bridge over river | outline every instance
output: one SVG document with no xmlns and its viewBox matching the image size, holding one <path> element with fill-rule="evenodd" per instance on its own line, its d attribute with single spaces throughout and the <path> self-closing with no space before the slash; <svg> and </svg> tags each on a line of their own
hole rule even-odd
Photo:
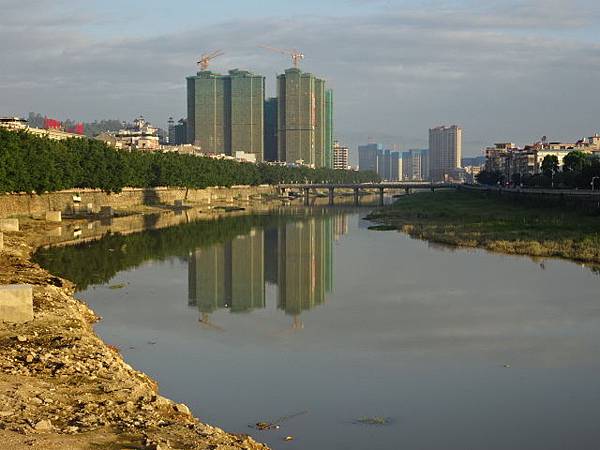
<svg viewBox="0 0 600 450">
<path fill-rule="evenodd" d="M 385 192 L 403 191 L 409 194 L 414 190 L 421 189 L 434 191 L 438 189 L 456 188 L 456 184 L 448 183 L 420 182 L 385 182 L 381 183 L 354 183 L 344 184 L 322 183 L 298 183 L 282 184 L 278 185 L 281 194 L 283 195 L 289 192 L 302 192 L 305 200 L 305 205 L 309 203 L 311 194 L 314 196 L 319 196 L 319 191 L 328 190 L 329 202 L 333 206 L 335 195 L 335 190 L 352 190 L 354 194 L 354 202 L 357 206 L 360 202 L 360 194 L 370 191 L 374 191 L 379 193 L 379 203 L 383 206 Z"/>
</svg>

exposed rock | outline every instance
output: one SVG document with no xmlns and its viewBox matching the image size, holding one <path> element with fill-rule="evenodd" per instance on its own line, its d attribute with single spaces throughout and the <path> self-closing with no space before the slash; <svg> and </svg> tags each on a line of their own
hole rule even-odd
<svg viewBox="0 0 600 450">
<path fill-rule="evenodd" d="M 187 415 L 191 414 L 191 413 L 188 407 L 184 404 L 175 404 L 175 410 L 179 412 Z"/>
<path fill-rule="evenodd" d="M 50 420 L 41 420 L 36 423 L 34 427 L 37 432 L 48 432 L 53 430 L 54 428 Z"/>
</svg>

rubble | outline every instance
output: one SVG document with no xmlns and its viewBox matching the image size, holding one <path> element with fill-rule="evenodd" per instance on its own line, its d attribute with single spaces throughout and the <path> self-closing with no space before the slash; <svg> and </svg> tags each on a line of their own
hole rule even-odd
<svg viewBox="0 0 600 450">
<path fill-rule="evenodd" d="M 0 256 L 0 284 L 32 284 L 34 320 L 26 323 L 0 323 L 0 438 L 8 448 L 88 448 L 92 446 L 149 449 L 268 449 L 247 436 L 230 434 L 195 419 L 186 405 L 175 403 L 159 395 L 157 382 L 125 363 L 120 354 L 97 337 L 91 325 L 99 318 L 82 302 L 74 298 L 74 286 L 69 282 L 53 276 L 30 261 L 33 247 L 27 242 L 28 230 L 24 229 L 25 233 L 5 235 L 5 250 Z"/>
</svg>

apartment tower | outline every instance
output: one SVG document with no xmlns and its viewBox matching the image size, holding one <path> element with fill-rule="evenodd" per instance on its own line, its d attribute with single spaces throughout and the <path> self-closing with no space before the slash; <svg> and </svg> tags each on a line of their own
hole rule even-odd
<svg viewBox="0 0 600 450">
<path fill-rule="evenodd" d="M 344 170 L 348 169 L 349 152 L 349 148 L 341 145 L 338 141 L 335 141 L 333 147 L 333 168 L 336 169 Z"/>
<path fill-rule="evenodd" d="M 278 160 L 290 163 L 299 163 L 315 167 L 326 167 L 331 165 L 331 147 L 327 147 L 331 141 L 333 108 L 332 103 L 332 94 L 325 89 L 325 81 L 295 68 L 290 68 L 278 77 L 277 83 L 278 101 L 277 107 L 278 123 L 277 137 L 278 145 Z"/>
<path fill-rule="evenodd" d="M 224 76 L 210 71 L 199 71 L 196 76 L 187 77 L 187 105 L 188 109 L 187 132 L 188 142 L 201 147 L 204 153 L 234 155 L 238 151 L 254 154 L 257 161 L 264 161 L 264 103 L 265 77 L 236 69 Z"/>
<path fill-rule="evenodd" d="M 432 181 L 445 181 L 447 174 L 456 169 L 461 167 L 462 149 L 462 129 L 455 125 L 449 127 L 445 126 L 437 127 L 429 130 L 429 168 L 430 176 Z"/>
</svg>

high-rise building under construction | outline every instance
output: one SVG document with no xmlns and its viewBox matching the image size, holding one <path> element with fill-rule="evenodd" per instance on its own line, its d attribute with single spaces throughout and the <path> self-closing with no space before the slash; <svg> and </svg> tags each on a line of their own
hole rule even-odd
<svg viewBox="0 0 600 450">
<path fill-rule="evenodd" d="M 239 151 L 256 155 L 256 161 L 262 161 L 264 154 L 264 110 L 265 78 L 247 71 L 231 70 L 228 75 L 222 75 L 205 70 L 187 78 L 187 103 L 188 111 L 187 134 L 188 142 L 201 147 L 202 151 L 206 153 L 234 155 Z"/>
<path fill-rule="evenodd" d="M 278 160 L 290 163 L 300 163 L 315 167 L 331 167 L 332 163 L 333 107 L 333 95 L 331 91 L 326 90 L 326 82 L 316 77 L 312 74 L 303 72 L 296 68 L 290 68 L 283 74 L 279 75 L 277 80 L 278 104 L 277 110 L 278 118 Z"/>
</svg>

